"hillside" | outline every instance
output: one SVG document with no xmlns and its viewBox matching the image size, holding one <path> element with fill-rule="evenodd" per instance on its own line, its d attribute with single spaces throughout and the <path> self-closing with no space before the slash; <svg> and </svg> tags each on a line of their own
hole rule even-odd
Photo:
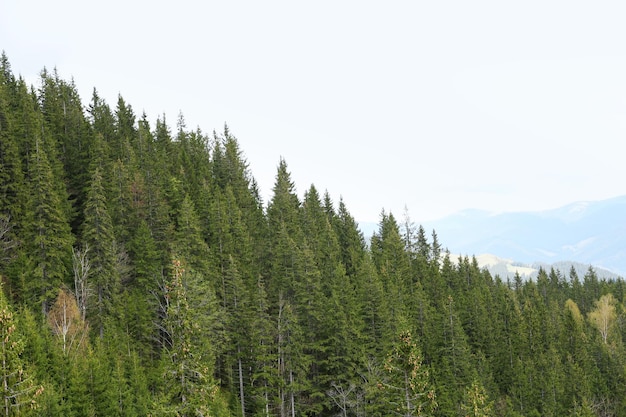
<svg viewBox="0 0 626 417">
<path fill-rule="evenodd" d="M 0 396 L 0 413 L 9 416 L 345 416 L 626 416 L 626 286 L 624 280 L 601 278 L 591 269 L 569 280 L 542 268 L 535 280 L 500 280 L 468 256 L 453 261 L 444 249 L 452 244 L 414 224 L 400 224 L 392 213 L 385 213 L 367 243 L 344 201 L 335 202 L 311 184 L 302 195 L 298 195 L 286 161 L 279 158 L 271 198 L 264 203 L 238 141 L 228 127 L 209 135 L 186 127 L 182 115 L 173 130 L 164 117 L 150 122 L 120 96 L 113 108 L 94 92 L 84 104 L 73 82 L 64 81 L 56 72 L 42 71 L 38 86 L 30 86 L 12 73 L 7 56 L 0 58 Z M 538 238 L 530 248 L 547 246 Z M 470 230 L 483 242 L 486 235 Z"/>
</svg>

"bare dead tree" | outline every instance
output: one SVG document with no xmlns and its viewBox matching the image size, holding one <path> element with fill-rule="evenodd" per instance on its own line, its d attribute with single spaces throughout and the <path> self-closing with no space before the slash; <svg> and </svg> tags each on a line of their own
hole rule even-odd
<svg viewBox="0 0 626 417">
<path fill-rule="evenodd" d="M 0 262 L 4 263 L 9 261 L 12 257 L 12 249 L 17 246 L 17 241 L 12 238 L 11 233 L 13 227 L 11 221 L 10 216 L 0 216 Z"/>
<path fill-rule="evenodd" d="M 82 320 L 85 322 L 88 300 L 92 292 L 88 282 L 91 266 L 88 255 L 90 246 L 86 245 L 82 248 L 72 248 L 72 255 L 73 263 L 74 281 L 75 289 L 74 293 L 80 314 Z"/>
<path fill-rule="evenodd" d="M 351 396 L 355 388 L 354 384 L 350 383 L 348 387 L 344 388 L 343 386 L 333 382 L 331 385 L 332 389 L 328 390 L 327 394 L 339 408 L 341 412 L 340 415 L 342 417 L 348 417 L 348 410 L 350 407 L 351 400 Z"/>
<path fill-rule="evenodd" d="M 131 279 L 131 262 L 130 257 L 124 246 L 124 245 L 115 242 L 115 246 L 116 260 L 115 268 L 121 283 L 126 285 Z"/>
<path fill-rule="evenodd" d="M 156 306 L 157 316 L 153 323 L 153 324 L 157 331 L 157 336 L 155 336 L 155 341 L 164 348 L 168 349 L 171 348 L 171 335 L 165 323 L 170 305 L 170 288 L 167 282 L 167 278 L 164 270 L 161 270 L 160 274 L 154 276 L 157 289 L 149 291 L 153 295 L 153 300 Z"/>
</svg>

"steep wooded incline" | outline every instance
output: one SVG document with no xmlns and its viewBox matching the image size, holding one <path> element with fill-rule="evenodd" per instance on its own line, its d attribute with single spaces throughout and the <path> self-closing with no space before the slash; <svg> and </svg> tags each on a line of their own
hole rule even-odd
<svg viewBox="0 0 626 417">
<path fill-rule="evenodd" d="M 586 275 L 542 269 L 536 280 L 504 282 L 479 268 L 475 259 L 464 257 L 453 263 L 435 234 L 385 212 L 371 241 L 367 243 L 343 201 L 335 202 L 312 186 L 299 196 L 285 160 L 279 160 L 271 200 L 263 203 L 238 143 L 228 129 L 213 135 L 187 129 L 181 116 L 174 131 L 162 117 L 151 124 L 120 97 L 113 109 L 94 92 L 85 108 L 73 84 L 44 69 L 38 86 L 32 87 L 13 74 L 6 55 L 0 61 L 0 362 L 3 415 L 72 416 L 427 416 L 596 416 L 626 415 L 625 282 L 600 280 L 591 268 Z"/>
</svg>

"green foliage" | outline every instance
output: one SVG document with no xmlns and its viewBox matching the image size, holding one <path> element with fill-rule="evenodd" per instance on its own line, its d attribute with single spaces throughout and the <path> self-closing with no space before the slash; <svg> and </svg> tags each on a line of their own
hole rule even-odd
<svg viewBox="0 0 626 417">
<path fill-rule="evenodd" d="M 435 392 L 431 385 L 428 367 L 423 363 L 423 357 L 410 332 L 405 330 L 400 332 L 391 350 L 388 354 L 383 364 L 383 376 L 377 384 L 380 389 L 380 394 L 376 401 L 384 403 L 383 407 L 385 415 L 416 416 L 425 416 L 432 415 L 437 407 Z"/>
<path fill-rule="evenodd" d="M 69 219 L 63 208 L 67 199 L 64 190 L 59 189 L 59 183 L 60 179 L 55 176 L 43 146 L 39 146 L 39 141 L 29 159 L 29 170 L 28 174 L 30 185 L 27 218 L 25 226 L 25 239 L 30 260 L 22 267 L 29 268 L 24 290 L 29 295 L 26 299 L 33 305 L 40 304 L 42 312 L 46 311 L 51 300 L 55 298 L 57 289 L 68 279 L 71 262 L 71 249 L 74 239 L 71 233 Z"/>
<path fill-rule="evenodd" d="M 489 401 L 485 388 L 481 385 L 479 381 L 474 380 L 470 386 L 466 389 L 463 403 L 461 405 L 461 409 L 463 417 L 489 417 L 493 415 L 493 403 Z"/>
<path fill-rule="evenodd" d="M 96 168 L 92 176 L 91 184 L 86 201 L 82 235 L 84 244 L 89 247 L 91 259 L 91 281 L 95 292 L 92 303 L 88 306 L 91 313 L 88 316 L 102 337 L 104 330 L 104 325 L 103 321 L 108 315 L 112 314 L 119 289 L 119 276 L 117 266 L 117 253 L 112 221 L 108 211 L 103 182 L 103 178 L 100 169 Z"/>
<path fill-rule="evenodd" d="M 26 371 L 21 357 L 24 347 L 24 343 L 17 329 L 18 324 L 13 311 L 8 304 L 1 287 L 0 288 L 0 389 L 2 400 L 0 404 L 3 415 L 8 416 L 33 415 L 38 406 L 36 399 L 43 391 L 43 386 L 38 386 L 32 379 Z"/>
<path fill-rule="evenodd" d="M 172 263 L 172 270 L 170 279 L 166 286 L 166 292 L 164 298 L 166 305 L 164 328 L 167 334 L 167 343 L 163 352 L 164 368 L 165 390 L 163 394 L 164 402 L 159 405 L 164 413 L 173 413 L 173 415 L 188 416 L 207 415 L 211 407 L 211 402 L 218 396 L 218 388 L 212 377 L 212 364 L 210 360 L 210 346 L 203 340 L 206 336 L 199 335 L 200 327 L 194 319 L 187 292 L 189 272 L 186 272 L 184 267 L 180 260 L 174 259 Z"/>
<path fill-rule="evenodd" d="M 139 117 L 120 95 L 113 110 L 95 91 L 84 110 L 75 85 L 44 69 L 38 90 L 13 75 L 6 55 L 0 58 L 0 275 L 5 293 L 0 299 L 4 405 L 8 415 L 77 416 L 107 415 L 320 416 L 388 416 L 392 415 L 483 416 L 626 415 L 625 281 L 600 279 L 591 267 L 582 278 L 575 271 L 541 270 L 535 282 L 517 277 L 508 283 L 480 269 L 475 257 L 452 259 L 434 231 L 430 235 L 406 215 L 400 225 L 392 213 L 382 212 L 379 227 L 368 244 L 342 199 L 335 208 L 328 192 L 321 195 L 313 184 L 300 197 L 284 159 L 280 158 L 270 200 L 265 205 L 237 141 L 227 127 L 211 136 L 188 130 L 181 114 L 174 132 L 163 115 L 152 125 L 145 114 Z M 29 406 L 36 395 L 37 410 Z"/>
</svg>

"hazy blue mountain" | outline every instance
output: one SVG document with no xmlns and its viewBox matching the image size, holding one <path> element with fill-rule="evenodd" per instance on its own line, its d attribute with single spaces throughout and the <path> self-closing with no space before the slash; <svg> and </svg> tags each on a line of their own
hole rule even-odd
<svg viewBox="0 0 626 417">
<path fill-rule="evenodd" d="M 426 230 L 436 230 L 440 241 L 453 253 L 468 255 L 493 254 L 500 258 L 508 259 L 515 263 L 530 265 L 542 263 L 548 265 L 564 261 L 573 261 L 577 263 L 605 269 L 626 277 L 626 195 L 611 199 L 592 202 L 578 202 L 556 209 L 537 212 L 518 212 L 495 214 L 478 210 L 466 210 L 439 220 L 423 223 Z"/>
<path fill-rule="evenodd" d="M 537 269 L 540 265 L 547 269 L 553 266 L 565 274 L 569 273 L 569 265 L 573 264 L 579 273 L 591 266 L 603 272 L 600 276 L 611 277 L 611 272 L 626 278 L 626 195 L 606 200 L 589 202 L 577 202 L 552 210 L 532 212 L 514 212 L 495 214 L 483 210 L 468 209 L 438 220 L 421 223 L 429 234 L 434 228 L 440 241 L 451 253 L 471 256 L 490 254 L 499 259 L 496 266 L 489 266 L 491 261 L 486 261 L 485 266 L 503 276 L 502 272 L 515 267 Z M 378 228 L 377 224 L 363 223 L 360 227 L 367 240 Z"/>
</svg>

